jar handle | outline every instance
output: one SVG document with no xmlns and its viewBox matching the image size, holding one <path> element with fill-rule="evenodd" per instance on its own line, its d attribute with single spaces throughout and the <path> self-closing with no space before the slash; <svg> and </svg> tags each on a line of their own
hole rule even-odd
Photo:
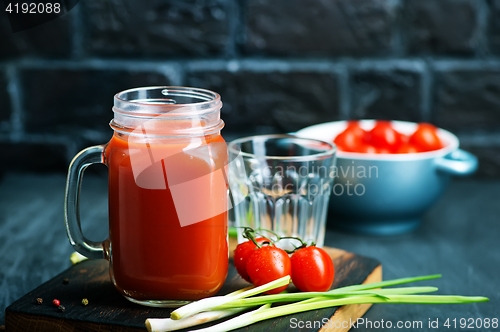
<svg viewBox="0 0 500 332">
<path fill-rule="evenodd" d="M 101 242 L 95 242 L 87 239 L 82 232 L 80 220 L 79 202 L 82 179 L 83 174 L 86 168 L 92 164 L 99 163 L 105 164 L 104 157 L 104 145 L 90 147 L 83 150 L 75 156 L 70 165 L 68 171 L 65 194 L 64 211 L 65 222 L 67 234 L 69 241 L 75 250 L 86 257 L 94 259 L 101 258 L 107 258 L 107 254 L 108 240 Z"/>
</svg>

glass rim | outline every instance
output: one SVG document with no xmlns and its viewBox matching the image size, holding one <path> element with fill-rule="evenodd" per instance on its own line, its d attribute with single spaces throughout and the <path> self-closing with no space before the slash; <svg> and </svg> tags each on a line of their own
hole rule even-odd
<svg viewBox="0 0 500 332">
<path fill-rule="evenodd" d="M 114 107 L 122 112 L 129 113 L 126 109 L 127 107 L 134 107 L 134 111 L 138 107 L 144 107 L 151 111 L 156 110 L 162 112 L 170 110 L 185 111 L 210 111 L 216 107 L 220 108 L 222 106 L 221 97 L 218 93 L 207 89 L 193 87 L 179 86 L 146 86 L 127 89 L 119 92 L 114 95 Z M 166 97 L 165 101 L 169 100 L 168 96 L 176 97 L 185 97 L 198 98 L 200 101 L 189 103 L 176 103 L 174 99 L 169 99 L 174 103 L 157 103 L 147 102 L 147 99 L 127 99 L 127 95 L 135 92 L 148 91 L 159 91 Z M 167 93 L 163 93 L 165 89 Z M 139 117 L 141 116 L 139 111 Z"/>
<path fill-rule="evenodd" d="M 258 159 L 280 160 L 285 161 L 304 161 L 317 160 L 324 159 L 329 157 L 333 157 L 337 151 L 337 147 L 333 142 L 329 142 L 317 139 L 308 138 L 300 137 L 295 135 L 287 134 L 271 134 L 267 135 L 256 135 L 239 138 L 232 141 L 228 144 L 228 151 L 235 154 L 239 154 L 244 157 L 250 157 Z M 256 138 L 266 138 L 275 139 L 284 138 L 293 139 L 299 141 L 311 141 L 327 145 L 332 149 L 323 152 L 300 156 L 282 156 L 260 155 L 255 154 L 241 151 L 236 149 L 235 145 L 254 140 Z"/>
</svg>

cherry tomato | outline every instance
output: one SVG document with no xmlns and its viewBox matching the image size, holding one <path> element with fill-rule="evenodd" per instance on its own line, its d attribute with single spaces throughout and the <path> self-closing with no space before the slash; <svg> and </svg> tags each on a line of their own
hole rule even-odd
<svg viewBox="0 0 500 332">
<path fill-rule="evenodd" d="M 395 150 L 400 143 L 401 145 L 401 134 L 392 128 L 390 121 L 377 121 L 374 127 L 370 132 L 370 143 L 379 148 L 386 148 L 389 152 Z"/>
<path fill-rule="evenodd" d="M 391 150 L 389 147 L 383 146 L 385 147 L 376 147 L 375 150 L 376 148 L 376 153 L 379 154 L 389 154 L 393 153 L 394 149 L 395 148 L 391 148 Z"/>
<path fill-rule="evenodd" d="M 431 124 L 425 123 L 421 123 L 417 125 L 417 130 L 410 136 L 409 143 L 413 145 L 421 152 L 436 150 L 441 149 L 443 145 L 437 134 L 437 128 Z"/>
<path fill-rule="evenodd" d="M 360 127 L 360 122 L 357 120 L 348 120 L 347 123 L 347 127 Z"/>
<path fill-rule="evenodd" d="M 252 241 L 248 240 L 248 241 L 238 244 L 234 252 L 234 264 L 237 271 L 240 276 L 246 281 L 251 282 L 246 270 L 247 261 L 253 251 L 257 247 Z M 258 244 L 261 244 L 267 242 L 271 242 L 269 239 L 262 237 L 255 239 Z"/>
<path fill-rule="evenodd" d="M 360 143 L 356 148 L 354 152 L 363 153 L 369 153 L 373 154 L 377 153 L 377 148 L 369 144 L 364 143 Z"/>
<path fill-rule="evenodd" d="M 359 121 L 347 121 L 346 129 L 335 138 L 334 142 L 341 151 L 364 153 L 391 154 L 389 153 L 415 153 L 436 150 L 442 148 L 444 145 L 439 138 L 437 134 L 437 128 L 430 124 L 424 123 L 419 124 L 415 133 L 410 136 L 400 133 L 393 128 L 390 121 L 376 121 L 374 128 L 368 132 L 362 129 Z"/>
<path fill-rule="evenodd" d="M 409 139 L 410 137 L 409 135 L 401 134 L 400 135 L 400 140 L 402 144 L 406 144 L 409 143 Z"/>
<path fill-rule="evenodd" d="M 362 128 L 353 126 L 348 127 L 334 139 L 334 142 L 337 146 L 339 150 L 349 152 L 356 152 L 356 149 L 362 142 L 365 132 Z"/>
<path fill-rule="evenodd" d="M 352 132 L 356 136 L 362 139 L 366 136 L 367 132 L 363 129 L 360 126 L 360 125 L 359 121 L 353 120 L 347 122 L 347 126 L 346 130 L 348 130 Z"/>
<path fill-rule="evenodd" d="M 290 259 L 287 253 L 282 249 L 272 246 L 264 246 L 254 250 L 248 259 L 247 266 L 247 272 L 253 284 L 258 287 L 287 275 L 291 275 L 292 272 Z M 265 292 L 267 294 L 277 294 L 286 289 L 287 285 Z"/>
<path fill-rule="evenodd" d="M 396 153 L 402 154 L 403 153 L 418 153 L 419 151 L 417 147 L 411 144 L 407 143 L 400 145 Z"/>
<path fill-rule="evenodd" d="M 332 260 L 324 250 L 315 246 L 309 246 L 298 250 L 291 256 L 292 272 L 292 281 L 297 288 L 302 291 L 316 291 L 321 292 L 329 290 L 334 280 L 334 268 Z"/>
</svg>

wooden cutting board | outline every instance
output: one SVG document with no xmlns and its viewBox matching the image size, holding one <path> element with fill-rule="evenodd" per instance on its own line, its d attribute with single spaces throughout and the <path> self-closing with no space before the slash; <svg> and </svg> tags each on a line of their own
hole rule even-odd
<svg viewBox="0 0 500 332">
<path fill-rule="evenodd" d="M 129 302 L 116 291 L 109 278 L 108 262 L 104 260 L 87 260 L 70 268 L 14 302 L 6 310 L 6 332 L 28 331 L 37 332 L 64 332 L 68 331 L 79 332 L 116 331 L 120 332 L 139 331 L 146 331 L 144 323 L 146 318 L 161 317 L 169 317 L 172 309 L 143 307 Z M 347 322 L 342 328 L 342 322 L 354 321 L 368 310 L 371 304 L 360 304 L 322 309 L 271 319 L 254 324 L 237 331 L 298 331 L 348 331 Z M 333 288 L 357 284 L 382 281 L 382 267 L 377 260 L 361 256 L 338 249 L 324 247 L 332 258 L 335 269 Z M 235 290 L 250 286 L 237 274 L 231 258 L 228 277 L 219 295 L 224 295 Z M 59 299 L 66 309 L 63 313 L 50 303 L 55 298 Z M 300 321 L 311 324 L 310 328 L 297 329 L 295 324 Z M 232 253 L 237 241 L 230 239 L 230 253 Z M 86 307 L 81 304 L 82 298 L 87 298 L 89 303 Z M 44 301 L 42 305 L 37 305 L 35 299 L 39 297 Z M 221 321 L 200 325 L 200 327 L 206 327 Z M 70 279 L 68 284 L 63 283 L 64 278 Z M 330 323 L 323 324 L 328 318 Z"/>
</svg>

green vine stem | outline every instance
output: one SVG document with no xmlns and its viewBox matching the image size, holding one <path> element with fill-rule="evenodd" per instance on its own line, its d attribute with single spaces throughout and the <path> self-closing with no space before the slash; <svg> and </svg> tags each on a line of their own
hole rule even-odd
<svg viewBox="0 0 500 332">
<path fill-rule="evenodd" d="M 273 231 L 267 229 L 261 228 L 254 229 L 250 227 L 247 226 L 243 227 L 237 227 L 239 228 L 243 228 L 242 234 L 244 238 L 250 240 L 259 248 L 266 244 L 273 245 L 281 240 L 286 239 L 298 240 L 302 244 L 299 246 L 293 246 L 296 247 L 292 250 L 285 250 L 288 254 L 292 254 L 299 249 L 304 248 L 309 245 L 299 237 L 287 236 L 282 237 Z M 260 244 L 256 242 L 256 236 L 261 235 L 267 238 L 269 237 L 261 233 L 265 232 L 273 234 L 277 238 L 274 240 L 269 240 L 272 242 L 264 242 Z M 315 246 L 314 241 L 308 246 Z"/>
</svg>

